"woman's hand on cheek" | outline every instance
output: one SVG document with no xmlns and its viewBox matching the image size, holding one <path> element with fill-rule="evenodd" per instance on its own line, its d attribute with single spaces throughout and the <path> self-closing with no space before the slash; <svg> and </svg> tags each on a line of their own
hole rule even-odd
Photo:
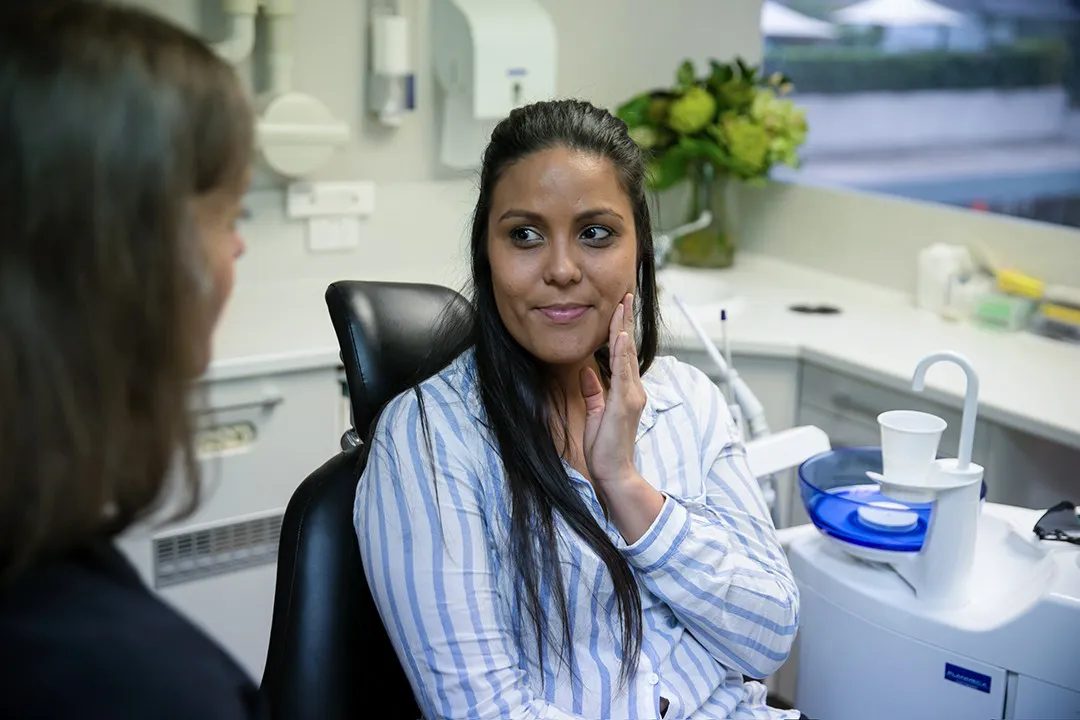
<svg viewBox="0 0 1080 720">
<path fill-rule="evenodd" d="M 627 294 L 614 312 L 609 325 L 609 354 L 611 385 L 605 400 L 602 383 L 590 367 L 582 371 L 580 384 L 586 407 L 583 449 L 589 472 L 594 482 L 601 487 L 609 487 L 638 477 L 634 462 L 634 447 L 639 420 L 645 405 L 646 397 L 639 372 L 633 321 L 633 295 Z"/>
</svg>

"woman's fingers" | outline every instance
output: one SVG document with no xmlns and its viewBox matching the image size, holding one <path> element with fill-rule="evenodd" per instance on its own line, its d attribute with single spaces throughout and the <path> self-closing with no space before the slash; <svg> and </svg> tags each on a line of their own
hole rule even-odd
<svg viewBox="0 0 1080 720">
<path fill-rule="evenodd" d="M 580 390 L 586 404 L 586 416 L 602 415 L 605 404 L 603 385 L 592 368 L 587 367 L 580 370 L 579 376 Z"/>
<path fill-rule="evenodd" d="M 625 315 L 625 309 L 621 301 L 616 307 L 615 312 L 611 313 L 611 321 L 608 325 L 608 369 L 613 376 L 618 370 L 619 354 L 617 346 L 619 343 L 619 333 L 622 329 Z"/>
<path fill-rule="evenodd" d="M 609 352 L 609 370 L 613 375 L 617 370 L 617 342 L 624 320 L 624 304 L 620 303 L 616 308 L 609 323 L 609 340 L 608 344 Z"/>
<path fill-rule="evenodd" d="M 620 350 L 619 354 L 620 370 L 628 382 L 632 380 L 633 371 L 635 367 L 633 351 L 631 349 L 634 343 L 630 336 L 626 331 L 622 331 L 619 336 Z M 625 392 L 629 388 L 624 388 Z"/>
<path fill-rule="evenodd" d="M 633 310 L 634 296 L 631 292 L 624 297 L 624 316 L 623 329 L 630 338 L 630 342 L 627 348 L 628 354 L 632 361 L 636 362 L 636 335 L 634 323 L 634 314 Z"/>
</svg>

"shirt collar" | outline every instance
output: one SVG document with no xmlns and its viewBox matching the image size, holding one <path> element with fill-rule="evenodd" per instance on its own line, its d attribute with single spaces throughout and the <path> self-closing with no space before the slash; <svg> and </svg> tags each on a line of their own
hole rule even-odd
<svg viewBox="0 0 1080 720">
<path fill-rule="evenodd" d="M 641 416 L 635 441 L 639 441 L 645 433 L 654 426 L 660 413 L 681 405 L 683 401 L 682 397 L 670 383 L 664 381 L 658 369 L 654 363 L 641 380 L 646 393 L 646 404 Z"/>
</svg>

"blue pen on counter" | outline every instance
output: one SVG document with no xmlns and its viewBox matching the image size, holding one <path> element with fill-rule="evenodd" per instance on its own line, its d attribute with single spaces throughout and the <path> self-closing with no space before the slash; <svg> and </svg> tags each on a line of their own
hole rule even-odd
<svg viewBox="0 0 1080 720">
<path fill-rule="evenodd" d="M 734 402 L 730 379 L 730 371 L 733 367 L 731 352 L 730 351 L 729 338 L 727 326 L 727 316 L 726 309 L 721 309 L 721 337 L 723 348 L 723 355 L 729 371 L 724 380 L 725 394 L 730 402 Z"/>
</svg>

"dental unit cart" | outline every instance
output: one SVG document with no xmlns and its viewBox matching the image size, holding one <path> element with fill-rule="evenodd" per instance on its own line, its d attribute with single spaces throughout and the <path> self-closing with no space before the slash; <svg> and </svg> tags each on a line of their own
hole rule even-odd
<svg viewBox="0 0 1080 720">
<path fill-rule="evenodd" d="M 966 359 L 949 351 L 924 357 L 915 370 L 913 389 L 921 391 L 928 367 L 940 361 L 956 362 L 968 376 L 958 459 L 935 459 L 945 421 L 928 413 L 897 410 L 880 415 L 881 448 L 840 448 L 812 457 L 799 468 L 800 495 L 813 523 L 788 530 L 787 555 L 801 595 L 796 704 L 808 717 L 826 720 L 1080 720 L 1080 545 L 1038 539 L 1033 529 L 1043 512 L 984 502 L 983 468 L 971 462 L 979 379 Z"/>
</svg>

